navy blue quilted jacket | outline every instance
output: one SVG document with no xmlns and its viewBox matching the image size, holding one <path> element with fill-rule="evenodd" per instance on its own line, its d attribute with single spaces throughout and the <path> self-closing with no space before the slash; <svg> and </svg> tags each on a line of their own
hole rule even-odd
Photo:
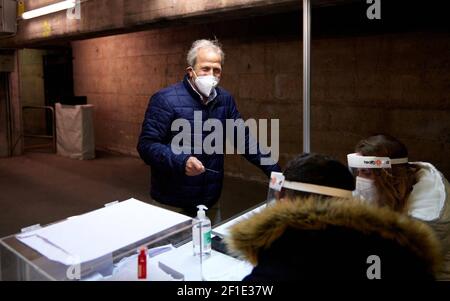
<svg viewBox="0 0 450 301">
<path fill-rule="evenodd" d="M 141 157 L 151 168 L 151 197 L 159 202 L 188 210 L 194 210 L 196 205 L 203 204 L 209 207 L 216 203 L 221 194 L 223 178 L 224 154 L 218 154 L 194 154 L 192 146 L 192 154 L 188 153 L 175 154 L 171 148 L 171 139 L 181 131 L 171 131 L 171 125 L 174 120 L 180 118 L 188 120 L 191 125 L 192 133 L 194 128 L 194 111 L 201 111 L 203 122 L 210 118 L 215 118 L 221 120 L 225 130 L 225 119 L 231 119 L 235 120 L 241 118 L 232 95 L 221 88 L 216 88 L 217 97 L 206 105 L 202 103 L 200 96 L 191 88 L 186 75 L 183 81 L 168 87 L 159 91 L 151 97 L 144 119 L 137 149 Z M 217 171 L 218 173 L 207 171 L 197 176 L 186 176 L 185 171 L 185 163 L 190 156 L 194 156 L 201 161 L 206 168 Z M 269 176 L 271 171 L 280 171 L 278 164 L 272 165 L 260 166 L 261 154 L 258 147 L 258 154 L 245 154 L 246 159 L 259 167 Z M 202 131 L 202 141 L 212 132 Z M 246 138 L 248 148 L 248 130 Z M 194 132 L 191 137 L 194 142 Z"/>
</svg>

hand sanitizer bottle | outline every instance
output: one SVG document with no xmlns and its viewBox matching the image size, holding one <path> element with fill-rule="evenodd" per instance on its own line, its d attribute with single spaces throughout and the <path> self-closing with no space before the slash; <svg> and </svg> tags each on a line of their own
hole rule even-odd
<svg viewBox="0 0 450 301">
<path fill-rule="evenodd" d="M 206 216 L 205 212 L 208 208 L 203 205 L 198 205 L 197 217 L 193 219 L 193 228 L 192 228 L 194 256 L 202 254 L 203 255 L 211 255 L 211 223 L 210 219 Z M 202 248 L 200 247 L 202 244 Z"/>
</svg>

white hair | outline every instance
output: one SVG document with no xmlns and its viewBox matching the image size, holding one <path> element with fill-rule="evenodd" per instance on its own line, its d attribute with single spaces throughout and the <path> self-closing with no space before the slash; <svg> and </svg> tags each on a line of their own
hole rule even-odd
<svg viewBox="0 0 450 301">
<path fill-rule="evenodd" d="M 190 49 L 187 54 L 187 61 L 188 65 L 194 67 L 196 63 L 198 52 L 201 48 L 208 48 L 212 49 L 221 56 L 221 63 L 223 66 L 225 55 L 221 48 L 221 46 L 217 39 L 213 40 L 201 39 L 202 40 L 198 40 L 194 41 Z"/>
</svg>

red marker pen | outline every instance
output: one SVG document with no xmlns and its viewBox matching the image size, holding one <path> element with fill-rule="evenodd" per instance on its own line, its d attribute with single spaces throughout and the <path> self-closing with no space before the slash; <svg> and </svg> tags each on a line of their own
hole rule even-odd
<svg viewBox="0 0 450 301">
<path fill-rule="evenodd" d="M 138 279 L 146 279 L 147 277 L 147 251 L 146 247 L 141 247 L 140 250 L 138 257 Z"/>
</svg>

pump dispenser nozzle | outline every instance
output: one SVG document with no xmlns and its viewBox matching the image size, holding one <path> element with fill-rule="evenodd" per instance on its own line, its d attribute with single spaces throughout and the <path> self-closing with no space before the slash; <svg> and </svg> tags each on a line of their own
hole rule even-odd
<svg viewBox="0 0 450 301">
<path fill-rule="evenodd" d="M 198 209 L 197 214 L 197 218 L 202 219 L 206 218 L 205 217 L 205 210 L 209 210 L 208 209 L 205 205 L 198 205 L 197 207 Z"/>
</svg>

